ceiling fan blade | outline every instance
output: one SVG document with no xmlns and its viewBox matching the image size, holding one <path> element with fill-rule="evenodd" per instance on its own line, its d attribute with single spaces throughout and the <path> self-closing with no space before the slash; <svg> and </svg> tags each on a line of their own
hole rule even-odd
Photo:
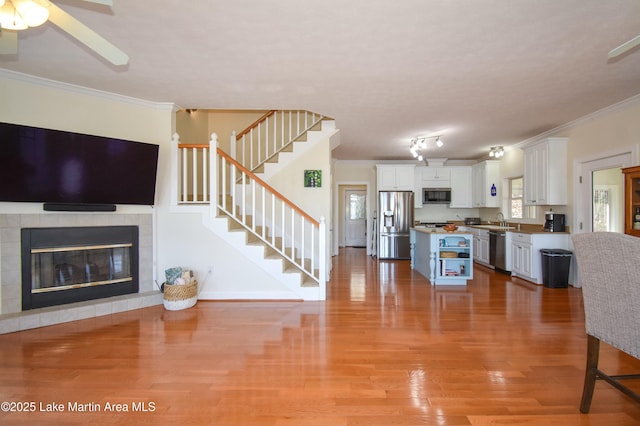
<svg viewBox="0 0 640 426">
<path fill-rule="evenodd" d="M 626 42 L 612 50 L 608 54 L 608 58 L 613 58 L 618 56 L 628 51 L 636 46 L 640 44 L 640 34 L 634 38 Z"/>
<path fill-rule="evenodd" d="M 59 27 L 115 65 L 126 65 L 130 58 L 122 51 L 85 25 L 52 3 L 48 2 L 47 8 L 49 9 L 49 20 Z"/>
<path fill-rule="evenodd" d="M 18 42 L 17 32 L 9 30 L 2 30 L 0 33 L 0 54 L 17 54 Z"/>
</svg>

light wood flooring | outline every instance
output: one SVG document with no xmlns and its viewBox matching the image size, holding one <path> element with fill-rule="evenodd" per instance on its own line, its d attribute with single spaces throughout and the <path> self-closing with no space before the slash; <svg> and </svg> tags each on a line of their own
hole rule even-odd
<svg viewBox="0 0 640 426">
<path fill-rule="evenodd" d="M 475 277 L 467 286 L 432 287 L 427 280 L 409 269 L 409 261 L 382 261 L 366 256 L 364 249 L 346 248 L 333 260 L 334 268 L 326 302 L 201 301 L 189 310 L 169 312 L 161 306 L 0 336 L 0 401 L 9 402 L 9 408 L 36 409 L 28 412 L 0 411 L 0 424 L 127 424 L 352 426 L 359 425 L 640 425 L 640 406 L 605 383 L 597 383 L 590 415 L 578 413 L 587 349 L 580 289 L 549 289 L 476 266 Z M 640 371 L 640 362 L 603 345 L 601 365 L 616 372 Z"/>
</svg>

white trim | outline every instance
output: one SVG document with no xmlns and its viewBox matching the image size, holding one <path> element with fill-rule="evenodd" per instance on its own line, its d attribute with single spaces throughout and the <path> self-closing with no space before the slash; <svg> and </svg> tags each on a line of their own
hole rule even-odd
<svg viewBox="0 0 640 426">
<path fill-rule="evenodd" d="M 251 291 L 243 292 L 208 291 L 202 291 L 197 300 L 240 300 L 244 301 L 259 300 L 292 300 L 301 301 L 306 300 L 301 298 L 297 295 L 291 292 L 276 291 L 270 292 Z"/>
<path fill-rule="evenodd" d="M 616 111 L 625 109 L 636 104 L 640 103 L 640 93 L 617 103 L 613 104 L 564 124 L 522 141 L 510 146 L 510 148 L 522 148 L 526 146 L 540 141 L 546 138 L 551 137 L 563 131 L 572 129 L 584 124 L 585 123 L 607 115 Z"/>
<path fill-rule="evenodd" d="M 155 102 L 113 93 L 91 88 L 81 86 L 69 83 L 61 82 L 5 69 L 0 69 L 0 77 L 48 88 L 52 88 L 69 92 L 76 93 L 122 103 L 134 104 L 142 107 L 160 110 L 168 110 L 174 112 L 182 108 L 170 102 Z"/>
</svg>

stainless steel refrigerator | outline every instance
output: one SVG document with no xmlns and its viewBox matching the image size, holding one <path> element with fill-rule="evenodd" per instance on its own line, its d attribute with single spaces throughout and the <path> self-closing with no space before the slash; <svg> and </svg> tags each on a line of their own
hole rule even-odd
<svg viewBox="0 0 640 426">
<path fill-rule="evenodd" d="M 379 220 L 378 229 L 378 258 L 383 259 L 410 259 L 410 229 L 413 225 L 414 201 L 414 193 L 411 191 L 379 191 L 378 216 Z"/>
</svg>

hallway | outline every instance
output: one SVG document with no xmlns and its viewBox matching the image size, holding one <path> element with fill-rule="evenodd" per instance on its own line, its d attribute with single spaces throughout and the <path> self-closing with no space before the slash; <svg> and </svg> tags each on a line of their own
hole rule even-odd
<svg viewBox="0 0 640 426">
<path fill-rule="evenodd" d="M 0 412 L 0 423 L 98 424 L 307 425 L 479 425 L 519 423 L 533 425 L 631 425 L 640 423 L 640 406 L 604 383 L 597 383 L 590 415 L 583 415 L 578 412 L 587 350 L 580 289 L 548 289 L 477 266 L 469 286 L 432 287 L 421 275 L 410 270 L 408 261 L 380 261 L 365 255 L 365 249 L 345 248 L 336 256 L 326 302 L 202 301 L 189 310 L 170 312 L 161 306 L 0 336 L 0 400 L 12 402 L 59 403 L 64 409 L 60 412 Z M 640 370 L 640 363 L 603 344 L 601 364 L 621 371 Z M 122 404 L 128 411 L 107 411 L 114 404 Z M 95 410 L 77 411 L 78 403 Z"/>
</svg>

